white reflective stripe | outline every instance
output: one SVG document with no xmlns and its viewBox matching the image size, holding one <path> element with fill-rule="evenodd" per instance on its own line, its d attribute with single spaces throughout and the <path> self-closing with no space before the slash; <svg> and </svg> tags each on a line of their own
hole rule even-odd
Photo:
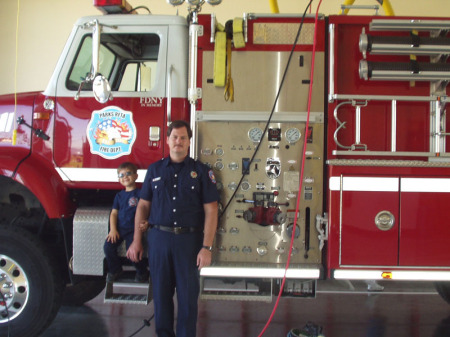
<svg viewBox="0 0 450 337">
<path fill-rule="evenodd" d="M 372 191 L 391 192 L 395 192 L 399 191 L 399 178 L 373 177 L 343 177 L 343 191 Z M 329 184 L 329 189 L 333 191 L 340 191 L 340 177 L 330 177 Z"/>
<path fill-rule="evenodd" d="M 334 278 L 337 279 L 341 279 L 362 280 L 381 280 L 383 271 L 379 270 L 335 270 L 333 274 Z"/>
<path fill-rule="evenodd" d="M 200 274 L 202 276 L 210 276 L 217 277 L 221 276 L 226 277 L 237 277 L 260 278 L 284 278 L 285 269 L 281 268 L 254 268 L 250 267 L 246 268 L 242 267 L 202 267 Z M 294 269 L 295 268 L 286 270 L 286 278 L 300 279 L 304 278 L 317 279 L 320 277 L 320 270 L 317 268 L 308 268 Z"/>
<path fill-rule="evenodd" d="M 404 192 L 450 192 L 450 179 L 440 178 L 401 178 L 401 191 Z"/>
<path fill-rule="evenodd" d="M 400 270 L 393 271 L 385 270 L 335 270 L 333 275 L 335 279 L 362 280 L 384 280 L 381 273 L 391 273 L 392 277 L 391 280 L 404 280 L 427 281 L 450 281 L 450 271 L 422 271 Z"/>
<path fill-rule="evenodd" d="M 87 168 L 74 168 L 60 167 L 56 169 L 59 174 L 64 181 L 81 182 L 118 182 L 117 169 L 109 169 Z M 137 182 L 143 182 L 147 170 L 138 170 L 138 177 Z"/>
<path fill-rule="evenodd" d="M 333 191 L 339 191 L 340 189 L 340 177 L 331 177 L 329 180 L 329 189 Z"/>
</svg>

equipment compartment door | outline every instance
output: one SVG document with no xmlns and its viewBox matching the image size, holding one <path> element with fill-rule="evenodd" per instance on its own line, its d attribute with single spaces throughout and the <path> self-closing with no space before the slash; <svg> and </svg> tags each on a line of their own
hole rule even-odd
<svg viewBox="0 0 450 337">
<path fill-rule="evenodd" d="M 390 266 L 398 264 L 398 258 L 399 212 L 398 208 L 399 202 L 398 178 L 346 177 L 342 178 L 341 195 L 341 222 L 340 226 L 341 238 L 340 247 L 341 265 L 367 265 Z"/>
<path fill-rule="evenodd" d="M 402 221 L 401 228 L 400 251 L 399 263 L 403 266 L 448 266 L 450 259 L 450 251 L 448 247 L 450 229 L 448 219 L 450 200 L 450 179 L 446 178 L 414 178 L 401 178 L 401 215 Z"/>
</svg>

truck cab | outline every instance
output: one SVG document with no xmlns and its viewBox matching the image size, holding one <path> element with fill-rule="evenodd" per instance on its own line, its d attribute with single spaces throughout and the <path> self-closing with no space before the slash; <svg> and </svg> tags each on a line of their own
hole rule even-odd
<svg viewBox="0 0 450 337">
<path fill-rule="evenodd" d="M 105 286 L 103 262 L 95 273 L 82 269 L 74 276 L 73 267 L 83 268 L 83 258 L 73 261 L 74 219 L 76 213 L 88 208 L 89 217 L 102 210 L 102 230 L 98 236 L 90 235 L 102 242 L 108 229 L 109 211 L 115 194 L 121 187 L 117 178 L 117 167 L 124 161 L 132 161 L 138 166 L 139 182 L 143 181 L 148 165 L 166 156 L 168 148 L 165 142 L 166 127 L 174 119 L 190 120 L 187 100 L 188 24 L 186 19 L 178 16 L 138 15 L 106 15 L 80 18 L 75 24 L 47 87 L 43 92 L 18 93 L 16 109 L 14 95 L 6 95 L 0 98 L 0 127 L 1 187 L 0 265 L 1 273 L 0 284 L 9 289 L 0 307 L 0 332 L 7 331 L 10 324 L 13 335 L 33 336 L 40 332 L 52 321 L 63 299 L 82 303 L 96 295 Z M 91 241 L 82 241 L 103 260 L 102 245 Z M 96 284 L 94 292 L 85 287 L 90 284 Z M 41 303 L 50 303 L 48 308 L 41 310 Z M 33 315 L 36 310 L 42 311 L 38 318 Z"/>
</svg>

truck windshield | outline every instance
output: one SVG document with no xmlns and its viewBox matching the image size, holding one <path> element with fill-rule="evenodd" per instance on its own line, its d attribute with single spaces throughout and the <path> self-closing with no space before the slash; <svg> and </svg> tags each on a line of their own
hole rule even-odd
<svg viewBox="0 0 450 337">
<path fill-rule="evenodd" d="M 99 55 L 99 72 L 108 79 L 113 91 L 150 91 L 155 86 L 158 56 L 160 40 L 158 35 L 154 34 L 102 34 Z M 66 81 L 66 87 L 70 90 L 77 91 L 81 83 L 91 71 L 92 63 L 92 36 L 86 35 L 83 39 Z M 82 88 L 83 91 L 92 90 L 92 83 L 86 83 Z"/>
</svg>

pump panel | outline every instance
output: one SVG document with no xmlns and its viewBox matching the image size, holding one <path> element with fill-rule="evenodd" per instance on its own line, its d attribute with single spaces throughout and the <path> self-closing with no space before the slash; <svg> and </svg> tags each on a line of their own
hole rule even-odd
<svg viewBox="0 0 450 337">
<path fill-rule="evenodd" d="M 288 122 L 270 123 L 264 135 L 265 122 L 257 121 L 238 122 L 212 121 L 203 121 L 198 124 L 199 159 L 214 169 L 221 198 L 220 202 L 223 213 L 219 221 L 218 233 L 215 244 L 215 262 L 243 262 L 286 263 L 292 232 L 295 231 L 291 263 L 321 263 L 321 254 L 318 247 L 318 234 L 315 228 L 315 217 L 322 214 L 322 192 L 323 180 L 322 176 L 323 158 L 323 124 L 311 124 L 305 133 L 306 122 Z M 303 147 L 307 140 L 304 176 L 301 191 L 298 190 L 301 170 Z M 300 202 L 297 223 L 294 228 L 295 213 L 298 197 Z"/>
</svg>

